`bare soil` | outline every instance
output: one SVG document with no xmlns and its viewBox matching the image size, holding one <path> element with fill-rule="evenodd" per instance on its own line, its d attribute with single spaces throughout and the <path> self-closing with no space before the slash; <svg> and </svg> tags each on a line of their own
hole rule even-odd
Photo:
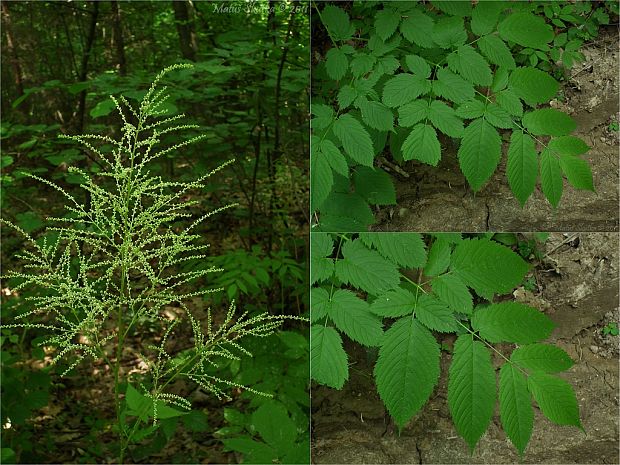
<svg viewBox="0 0 620 465">
<path fill-rule="evenodd" d="M 558 325 L 549 341 L 566 350 L 575 361 L 575 365 L 562 375 L 575 389 L 586 434 L 576 428 L 557 426 L 545 418 L 536 406 L 534 430 L 523 463 L 584 463 L 620 464 L 618 419 L 619 393 L 618 336 L 602 335 L 602 328 L 610 322 L 619 322 L 618 241 L 620 237 L 617 233 L 554 233 L 542 247 L 543 257 L 531 273 L 537 284 L 532 292 L 519 287 L 513 294 L 516 299 L 541 309 Z M 372 372 L 376 354 L 348 341 L 346 349 L 350 357 L 350 380 L 341 391 L 315 386 L 312 391 L 313 425 L 312 463 L 393 463 L 449 464 L 454 463 L 497 464 L 502 463 L 519 463 L 519 457 L 502 430 L 498 411 L 471 457 L 467 445 L 457 434 L 452 423 L 447 404 L 447 373 L 451 355 L 443 352 L 442 373 L 438 385 L 424 409 L 406 425 L 399 435 L 376 392 Z M 503 345 L 498 348 L 508 355 L 511 345 Z M 454 336 L 447 336 L 441 341 L 451 344 Z M 501 360 L 494 360 L 498 368 Z"/>
<path fill-rule="evenodd" d="M 576 136 L 583 138 L 592 149 L 584 156 L 591 165 L 596 193 L 573 189 L 565 180 L 563 197 L 557 210 L 553 209 L 538 187 L 522 209 L 510 190 L 505 174 L 507 144 L 504 144 L 504 155 L 496 172 L 479 193 L 474 194 L 460 171 L 457 156 L 458 147 L 449 141 L 442 144 L 442 159 L 437 168 L 412 161 L 402 166 L 409 178 L 393 173 L 397 194 L 397 206 L 379 209 L 374 230 L 381 231 L 618 231 L 618 151 L 618 132 L 609 126 L 619 121 L 618 36 L 616 29 L 602 31 L 598 38 L 584 47 L 585 62 L 574 66 L 564 86 L 561 99 L 552 101 L 550 105 L 569 113 L 577 122 Z"/>
</svg>

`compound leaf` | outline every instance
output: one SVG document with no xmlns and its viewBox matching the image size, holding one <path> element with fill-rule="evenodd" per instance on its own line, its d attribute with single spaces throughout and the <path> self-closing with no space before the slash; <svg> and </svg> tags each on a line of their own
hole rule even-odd
<svg viewBox="0 0 620 465">
<path fill-rule="evenodd" d="M 374 246 L 381 255 L 386 258 L 405 268 L 414 269 L 424 267 L 427 258 L 426 255 L 425 245 L 420 234 L 416 233 L 392 233 L 389 232 L 381 234 L 361 233 L 359 238 L 368 246 Z"/>
<path fill-rule="evenodd" d="M 363 121 L 370 127 L 382 131 L 388 131 L 392 130 L 394 116 L 391 110 L 382 103 L 374 101 L 369 101 L 360 106 Z"/>
<path fill-rule="evenodd" d="M 565 136 L 554 138 L 549 142 L 548 147 L 551 151 L 561 155 L 579 155 L 587 152 L 590 148 L 584 141 L 577 137 L 573 136 Z"/>
<path fill-rule="evenodd" d="M 520 67 L 512 72 L 509 79 L 510 87 L 515 94 L 529 104 L 533 106 L 537 104 L 547 102 L 555 96 L 558 90 L 559 86 L 558 82 L 548 74 L 535 68 L 529 67 Z"/>
<path fill-rule="evenodd" d="M 311 208 L 313 211 L 318 209 L 329 195 L 333 185 L 333 176 L 332 169 L 326 157 L 322 152 L 318 150 L 311 154 L 311 170 L 312 174 L 311 179 Z"/>
<path fill-rule="evenodd" d="M 402 144 L 403 159 L 406 161 L 415 159 L 433 166 L 437 165 L 441 157 L 441 149 L 440 144 L 437 138 L 437 134 L 434 128 L 427 124 L 420 123 L 415 126 Z"/>
<path fill-rule="evenodd" d="M 580 421 L 578 404 L 574 393 L 570 384 L 560 378 L 543 373 L 535 372 L 528 377 L 528 388 L 544 415 L 553 422 L 560 425 L 571 425 L 583 429 Z"/>
<path fill-rule="evenodd" d="M 425 119 L 428 117 L 429 107 L 428 102 L 424 100 L 415 100 L 398 108 L 399 118 L 399 125 L 402 127 L 409 127 L 414 125 L 420 121 Z"/>
<path fill-rule="evenodd" d="M 310 296 L 311 302 L 311 310 L 310 319 L 312 323 L 313 323 L 327 316 L 331 304 L 328 291 L 323 288 L 312 288 Z"/>
<path fill-rule="evenodd" d="M 474 48 L 468 45 L 464 45 L 459 47 L 456 51 L 451 53 L 447 58 L 448 67 L 453 71 L 458 73 L 468 81 L 475 85 L 490 86 L 493 78 L 490 67 L 484 58 L 476 52 Z"/>
<path fill-rule="evenodd" d="M 332 141 L 328 139 L 324 139 L 324 140 L 320 142 L 319 151 L 324 154 L 333 171 L 343 176 L 348 177 L 349 171 L 348 165 L 344 156 L 341 152 Z"/>
<path fill-rule="evenodd" d="M 362 196 L 368 203 L 376 205 L 391 205 L 396 204 L 396 196 L 395 189 L 391 177 L 384 171 L 380 169 L 374 169 L 366 167 L 358 167 L 355 171 L 353 178 L 356 193 Z"/>
<path fill-rule="evenodd" d="M 454 311 L 470 315 L 473 309 L 473 300 L 471 294 L 464 283 L 459 277 L 452 274 L 447 274 L 436 277 L 430 282 L 434 293 Z"/>
<path fill-rule="evenodd" d="M 550 203 L 555 209 L 558 205 L 562 195 L 563 185 L 562 173 L 560 167 L 557 157 L 553 156 L 548 149 L 542 151 L 540 158 L 540 167 L 541 185 L 543 192 Z"/>
<path fill-rule="evenodd" d="M 428 400 L 437 382 L 439 375 L 439 366 L 440 348 L 430 331 L 413 318 L 408 316 L 399 320 L 386 331 L 374 372 L 378 391 L 380 396 L 397 425 L 401 427 L 420 410 Z"/>
<path fill-rule="evenodd" d="M 410 42 L 418 45 L 424 48 L 429 48 L 434 46 L 433 38 L 434 21 L 428 16 L 417 10 L 412 10 L 407 13 L 408 17 L 403 20 L 400 26 L 400 30 L 404 38 Z"/>
<path fill-rule="evenodd" d="M 335 80 L 340 80 L 345 76 L 348 69 L 348 59 L 346 53 L 339 48 L 333 47 L 327 52 L 326 57 L 326 70 L 329 77 Z"/>
<path fill-rule="evenodd" d="M 370 306 L 370 310 L 377 315 L 385 317 L 400 317 L 412 313 L 416 305 L 416 296 L 407 290 L 400 287 L 397 287 L 379 296 Z"/>
<path fill-rule="evenodd" d="M 546 108 L 544 109 L 536 110 L 529 112 L 524 115 L 522 120 L 523 124 L 532 134 L 539 135 L 566 136 L 576 129 L 576 122 L 568 115 L 552 108 Z"/>
<path fill-rule="evenodd" d="M 403 105 L 412 101 L 419 96 L 429 92 L 430 88 L 430 81 L 408 73 L 400 73 L 387 81 L 384 87 L 382 100 L 384 104 L 390 107 L 397 107 Z"/>
<path fill-rule="evenodd" d="M 466 441 L 472 451 L 480 438 L 486 430 L 493 415 L 495 404 L 495 374 L 488 351 L 482 343 L 474 340 L 472 334 L 465 334 L 458 337 L 454 345 L 453 359 L 449 370 L 448 391 L 448 403 L 453 421 L 458 432 Z"/>
<path fill-rule="evenodd" d="M 424 274 L 429 277 L 436 276 L 446 271 L 450 263 L 451 248 L 449 242 L 441 237 L 438 237 L 434 242 L 429 251 L 427 263 L 424 269 Z"/>
<path fill-rule="evenodd" d="M 467 34 L 465 30 L 463 18 L 455 17 L 443 17 L 438 20 L 433 29 L 433 41 L 443 49 L 448 49 L 465 43 L 467 39 Z"/>
<path fill-rule="evenodd" d="M 347 355 L 342 346 L 342 341 L 340 336 L 334 328 L 320 325 L 313 325 L 311 328 L 311 378 L 320 383 L 336 389 L 341 389 L 348 378 L 348 360 Z"/>
<path fill-rule="evenodd" d="M 456 110 L 456 114 L 462 118 L 468 119 L 472 119 L 477 118 L 481 116 L 485 113 L 485 104 L 479 100 L 473 99 L 462 103 Z"/>
<path fill-rule="evenodd" d="M 432 330 L 443 332 L 454 332 L 457 328 L 456 320 L 452 311 L 445 304 L 434 297 L 427 294 L 422 294 L 418 299 L 415 310 L 415 316 L 423 325 Z"/>
<path fill-rule="evenodd" d="M 438 100 L 434 100 L 429 106 L 428 117 L 436 128 L 443 132 L 446 135 L 457 138 L 461 137 L 464 129 L 462 120 L 458 117 L 453 109 L 444 103 Z"/>
<path fill-rule="evenodd" d="M 336 41 L 347 40 L 354 34 L 354 28 L 351 24 L 348 14 L 340 8 L 332 5 L 328 5 L 321 11 L 321 19 L 332 38 Z"/>
<path fill-rule="evenodd" d="M 359 298 L 352 292 L 348 290 L 340 289 L 332 294 L 331 303 L 328 307 L 328 315 L 334 322 L 337 328 L 352 339 L 366 346 L 375 346 L 379 345 L 383 333 L 381 320 L 376 316 L 370 312 L 369 304 L 366 301 Z"/>
<path fill-rule="evenodd" d="M 498 105 L 494 103 L 488 103 L 485 109 L 484 117 L 486 121 L 487 121 L 494 126 L 500 128 L 508 129 L 512 129 L 514 125 L 513 121 L 510 115 L 503 109 Z"/>
<path fill-rule="evenodd" d="M 458 104 L 473 99 L 475 94 L 475 90 L 471 83 L 470 83 L 458 75 L 453 73 L 446 68 L 442 68 L 437 71 L 436 75 L 437 79 L 433 83 L 433 92 L 438 95 Z"/>
<path fill-rule="evenodd" d="M 546 49 L 548 44 L 554 37 L 553 28 L 547 24 L 542 16 L 537 16 L 528 12 L 518 12 L 510 15 L 499 24 L 498 30 L 501 37 L 505 40 L 513 42 L 528 47 L 539 49 Z"/>
<path fill-rule="evenodd" d="M 375 295 L 378 295 L 390 289 L 397 287 L 400 281 L 400 275 L 395 264 L 385 259 L 376 251 L 370 250 L 363 245 L 361 241 L 353 240 L 345 243 L 342 248 L 343 259 L 336 262 L 336 276 L 342 281 L 353 286 Z"/>
<path fill-rule="evenodd" d="M 480 38 L 477 43 L 480 50 L 485 57 L 492 63 L 506 69 L 511 70 L 516 68 L 516 64 L 510 50 L 501 38 L 494 35 L 487 35 Z"/>
<path fill-rule="evenodd" d="M 461 144 L 458 151 L 459 164 L 463 173 L 471 187 L 474 191 L 478 191 L 486 182 L 491 177 L 497 166 L 501 157 L 501 139 L 496 129 L 482 118 L 480 118 L 471 122 L 465 129 L 461 140 Z"/>
<path fill-rule="evenodd" d="M 530 370 L 548 373 L 555 373 L 567 370 L 573 366 L 574 362 L 566 352 L 560 348 L 552 345 L 542 344 L 536 343 L 522 346 L 513 351 L 510 360 L 523 368 Z"/>
<path fill-rule="evenodd" d="M 506 434 L 522 456 L 531 436 L 533 425 L 533 411 L 527 385 L 527 381 L 523 374 L 509 363 L 505 363 L 500 370 L 499 397 L 500 411 L 500 415 L 503 428 Z"/>
<path fill-rule="evenodd" d="M 451 269 L 463 280 L 466 285 L 472 288 L 480 295 L 484 297 L 490 297 L 495 293 L 504 294 L 510 292 L 521 283 L 530 266 L 517 254 L 508 248 L 488 239 L 465 239 L 457 245 L 452 255 Z"/>
<path fill-rule="evenodd" d="M 323 281 L 330 278 L 333 274 L 334 270 L 334 260 L 326 257 L 330 256 L 333 252 L 333 241 L 328 234 L 314 233 L 311 236 L 311 262 L 310 283 L 311 285 L 317 282 Z"/>
<path fill-rule="evenodd" d="M 577 189 L 589 190 L 589 191 L 595 192 L 593 181 L 592 173 L 588 162 L 578 156 L 568 155 L 559 157 L 559 164 L 567 179 L 570 184 Z"/>
<path fill-rule="evenodd" d="M 415 55 L 408 55 L 405 57 L 405 61 L 410 71 L 416 75 L 418 75 L 423 78 L 428 78 L 431 74 L 431 68 L 427 61 L 423 58 L 419 56 Z"/>
<path fill-rule="evenodd" d="M 340 116 L 333 124 L 333 131 L 336 136 L 341 142 L 346 153 L 354 160 L 360 164 L 372 167 L 375 153 L 370 135 L 358 120 L 352 115 L 347 113 Z"/>
<path fill-rule="evenodd" d="M 471 321 L 474 329 L 479 332 L 481 337 L 490 342 L 510 342 L 520 344 L 529 344 L 547 338 L 556 326 L 546 315 L 536 309 L 517 302 L 503 302 L 479 309 L 475 312 Z"/>
<path fill-rule="evenodd" d="M 472 12 L 471 28 L 473 33 L 480 36 L 493 32 L 497 23 L 501 11 L 505 8 L 505 4 L 503 2 L 489 1 L 483 1 L 478 3 Z"/>
<path fill-rule="evenodd" d="M 517 96 L 511 91 L 506 89 L 496 94 L 496 103 L 503 109 L 511 115 L 519 117 L 523 115 L 523 107 L 521 102 Z"/>
<path fill-rule="evenodd" d="M 530 136 L 520 131 L 514 130 L 511 136 L 506 171 L 507 178 L 512 191 L 522 207 L 535 189 L 538 172 L 538 163 L 536 150 L 534 141 Z"/>
<path fill-rule="evenodd" d="M 398 27 L 401 18 L 399 13 L 392 9 L 385 9 L 377 12 L 375 16 L 375 28 L 377 33 L 382 40 L 386 40 L 391 37 Z"/>
</svg>

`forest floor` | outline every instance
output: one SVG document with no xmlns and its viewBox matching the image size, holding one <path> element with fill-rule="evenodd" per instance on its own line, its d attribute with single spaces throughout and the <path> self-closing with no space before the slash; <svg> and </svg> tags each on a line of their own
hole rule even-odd
<svg viewBox="0 0 620 465">
<path fill-rule="evenodd" d="M 537 283 L 536 291 L 527 291 L 522 287 L 513 292 L 516 299 L 544 311 L 557 325 L 549 341 L 564 349 L 575 360 L 575 365 L 562 376 L 575 388 L 585 434 L 576 428 L 557 426 L 545 418 L 536 406 L 533 435 L 525 454 L 524 463 L 620 463 L 618 435 L 618 350 L 619 336 L 603 336 L 601 329 L 618 318 L 619 285 L 618 276 L 618 233 L 553 233 L 541 249 L 544 256 L 531 272 Z M 519 457 L 502 430 L 498 410 L 471 457 L 467 445 L 458 435 L 452 423 L 447 404 L 447 374 L 450 356 L 444 353 L 439 384 L 421 412 L 403 428 L 400 437 L 376 392 L 372 376 L 374 353 L 349 342 L 346 349 L 350 356 L 350 378 L 343 390 L 338 391 L 321 386 L 312 389 L 312 463 L 415 463 L 426 464 L 477 463 L 484 464 L 519 463 Z M 444 336 L 442 342 L 451 343 L 455 336 Z M 510 345 L 499 346 L 500 351 L 508 353 Z M 495 367 L 502 363 L 495 358 Z"/>
<path fill-rule="evenodd" d="M 456 146 L 447 141 L 438 168 L 412 161 L 403 166 L 410 178 L 394 175 L 397 195 L 397 206 L 381 208 L 375 231 L 436 231 L 453 230 L 474 232 L 491 230 L 500 231 L 618 231 L 618 164 L 619 134 L 616 126 L 619 120 L 619 90 L 618 75 L 619 59 L 617 30 L 601 30 L 599 37 L 583 47 L 585 62 L 574 66 L 562 90 L 563 99 L 550 102 L 552 106 L 570 114 L 577 122 L 576 136 L 581 137 L 592 148 L 585 157 L 591 165 L 596 192 L 578 191 L 565 183 L 564 193 L 558 208 L 555 212 L 538 187 L 522 209 L 509 188 L 505 174 L 507 144 L 503 144 L 504 155 L 497 170 L 481 191 L 474 195 L 461 172 L 458 163 Z"/>
</svg>

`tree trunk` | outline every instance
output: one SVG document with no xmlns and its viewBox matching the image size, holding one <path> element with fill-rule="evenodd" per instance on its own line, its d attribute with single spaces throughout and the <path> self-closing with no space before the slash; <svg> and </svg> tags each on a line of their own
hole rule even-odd
<svg viewBox="0 0 620 465">
<path fill-rule="evenodd" d="M 188 2 L 184 1 L 173 1 L 172 2 L 175 18 L 176 27 L 178 32 L 181 52 L 184 58 L 192 61 L 196 61 L 197 44 L 196 40 L 196 36 L 193 24 L 189 17 L 188 6 Z"/>
<path fill-rule="evenodd" d="M 115 45 L 117 62 L 119 74 L 121 76 L 126 76 L 127 72 L 126 61 L 124 47 L 124 41 L 122 29 L 122 25 L 120 12 L 118 4 L 118 1 L 114 0 L 110 2 L 111 4 L 111 9 L 113 17 L 113 40 Z"/>
<path fill-rule="evenodd" d="M 9 10 L 8 2 L 1 2 L 2 12 L 2 18 L 5 23 L 5 30 L 10 59 L 14 74 L 14 78 L 17 91 L 20 97 L 24 93 L 22 78 L 22 71 L 18 55 L 14 45 L 14 43 L 11 26 L 11 20 Z"/>
<path fill-rule="evenodd" d="M 99 12 L 99 2 L 93 2 L 93 10 L 91 14 L 91 20 L 85 45 L 82 56 L 79 79 L 79 83 L 86 80 L 88 71 L 88 64 L 95 38 L 97 21 Z M 80 93 L 79 99 L 77 116 L 78 120 L 78 133 L 83 131 L 86 98 L 86 89 Z"/>
</svg>

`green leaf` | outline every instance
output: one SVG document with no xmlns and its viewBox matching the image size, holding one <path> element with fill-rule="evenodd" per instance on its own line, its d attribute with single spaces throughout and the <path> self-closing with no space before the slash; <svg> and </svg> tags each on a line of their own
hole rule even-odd
<svg viewBox="0 0 620 465">
<path fill-rule="evenodd" d="M 529 67 L 521 67 L 512 72 L 509 79 L 510 87 L 515 94 L 527 103 L 533 106 L 537 104 L 547 102 L 555 96 L 558 90 L 559 86 L 558 82 L 548 74 L 535 68 Z"/>
<path fill-rule="evenodd" d="M 443 49 L 453 48 L 465 43 L 467 39 L 467 34 L 465 30 L 463 18 L 457 17 L 441 17 L 434 26 L 432 40 Z"/>
<path fill-rule="evenodd" d="M 427 263 L 424 269 L 424 274 L 429 277 L 436 276 L 446 271 L 450 263 L 451 248 L 448 240 L 438 237 L 434 242 L 429 251 Z"/>
<path fill-rule="evenodd" d="M 454 345 L 453 358 L 449 371 L 448 388 L 448 404 L 454 424 L 458 432 L 465 440 L 472 451 L 480 438 L 486 430 L 493 415 L 495 404 L 495 374 L 488 351 L 480 341 L 474 341 L 472 334 L 464 334 L 459 336 Z"/>
<path fill-rule="evenodd" d="M 370 305 L 370 310 L 377 315 L 384 317 L 401 317 L 412 313 L 416 305 L 416 296 L 409 291 L 399 287 L 382 294 Z"/>
<path fill-rule="evenodd" d="M 509 69 L 502 67 L 498 67 L 495 71 L 493 78 L 493 83 L 492 81 L 491 89 L 494 93 L 498 93 L 500 91 L 504 90 L 508 86 L 509 78 Z"/>
<path fill-rule="evenodd" d="M 529 112 L 524 115 L 522 120 L 523 124 L 532 134 L 539 135 L 566 136 L 576 129 L 576 122 L 568 115 L 560 111 L 550 108 L 544 109 L 536 110 Z"/>
<path fill-rule="evenodd" d="M 458 104 L 473 99 L 475 95 L 475 90 L 471 83 L 470 83 L 461 77 L 453 73 L 446 68 L 442 68 L 437 71 L 436 75 L 437 79 L 433 83 L 433 92 L 438 95 Z"/>
<path fill-rule="evenodd" d="M 334 119 L 334 110 L 330 106 L 322 104 L 311 104 L 311 113 L 317 117 L 311 120 L 311 124 L 313 129 L 324 129 L 328 127 L 333 123 Z"/>
<path fill-rule="evenodd" d="M 420 123 L 415 126 L 402 144 L 403 159 L 406 161 L 415 159 L 436 167 L 441 157 L 441 149 L 435 129 L 429 125 Z"/>
<path fill-rule="evenodd" d="M 401 21 L 400 30 L 404 38 L 410 42 L 425 48 L 429 48 L 434 46 L 433 38 L 434 21 L 428 16 L 417 10 L 409 10 L 407 16 L 409 16 Z"/>
<path fill-rule="evenodd" d="M 222 442 L 227 450 L 233 450 L 244 454 L 244 463 L 254 463 L 258 464 L 265 463 L 271 463 L 278 458 L 277 452 L 271 447 L 264 443 L 256 441 L 247 436 L 243 436 L 239 437 L 222 439 Z"/>
<path fill-rule="evenodd" d="M 477 118 L 483 115 L 486 108 L 485 104 L 481 101 L 476 99 L 472 99 L 462 103 L 456 110 L 456 114 L 462 118 L 469 119 Z"/>
<path fill-rule="evenodd" d="M 312 211 L 319 209 L 321 205 L 330 194 L 333 184 L 333 178 L 332 169 L 325 155 L 321 151 L 317 151 L 311 155 L 311 207 Z"/>
<path fill-rule="evenodd" d="M 560 425 L 571 425 L 583 429 L 579 416 L 579 407 L 574 393 L 570 384 L 560 378 L 539 372 L 534 372 L 528 378 L 528 389 L 536 401 L 544 415 L 553 422 Z"/>
<path fill-rule="evenodd" d="M 366 346 L 378 346 L 383 335 L 382 323 L 380 319 L 372 313 L 370 311 L 369 305 L 366 301 L 359 298 L 352 292 L 348 290 L 338 289 L 332 296 L 331 303 L 328 307 L 328 315 L 334 322 L 337 328 L 352 339 Z"/>
<path fill-rule="evenodd" d="M 568 155 L 559 157 L 559 164 L 567 179 L 570 184 L 577 189 L 588 190 L 593 192 L 595 191 L 593 183 L 592 173 L 588 162 L 577 156 Z"/>
<path fill-rule="evenodd" d="M 419 56 L 415 55 L 407 55 L 405 58 L 405 62 L 410 71 L 416 75 L 418 75 L 423 78 L 428 78 L 431 74 L 431 68 L 427 61 L 423 58 Z"/>
<path fill-rule="evenodd" d="M 494 35 L 487 35 L 479 39 L 477 43 L 480 50 L 485 57 L 492 63 L 501 67 L 511 70 L 516 68 L 516 64 L 510 50 L 501 38 Z"/>
<path fill-rule="evenodd" d="M 432 0 L 432 5 L 436 7 L 445 13 L 449 15 L 454 16 L 465 17 L 471 15 L 471 3 L 458 0 Z"/>
<path fill-rule="evenodd" d="M 328 234 L 318 233 L 311 233 L 311 259 L 310 282 L 311 285 L 317 282 L 320 282 L 330 278 L 333 274 L 334 270 L 334 261 L 328 257 L 333 253 L 333 241 Z"/>
<path fill-rule="evenodd" d="M 127 405 L 134 415 L 139 417 L 144 422 L 148 421 L 149 416 L 152 416 L 153 404 L 152 399 L 147 398 L 139 392 L 129 383 L 127 386 L 125 397 Z"/>
<path fill-rule="evenodd" d="M 382 103 L 373 101 L 370 101 L 360 106 L 363 122 L 370 127 L 382 131 L 389 131 L 393 129 L 393 122 L 394 116 L 391 110 Z"/>
<path fill-rule="evenodd" d="M 459 162 L 461 169 L 472 189 L 476 192 L 482 187 L 495 171 L 501 157 L 501 139 L 496 129 L 483 119 L 479 118 L 471 122 L 464 130 L 458 153 Z"/>
<path fill-rule="evenodd" d="M 361 196 L 356 193 L 350 193 L 332 192 L 322 206 L 319 226 L 323 232 L 356 232 L 368 229 L 368 225 L 373 224 L 375 220 L 374 215 L 367 203 Z"/>
<path fill-rule="evenodd" d="M 342 254 L 344 258 L 336 262 L 336 275 L 342 282 L 353 286 L 375 295 L 378 295 L 390 289 L 397 287 L 400 281 L 400 275 L 396 266 L 381 256 L 378 252 L 367 249 L 361 241 L 353 240 L 345 243 L 342 247 Z"/>
<path fill-rule="evenodd" d="M 311 328 L 311 378 L 320 383 L 336 389 L 341 389 L 348 378 L 348 360 L 347 355 L 342 346 L 342 341 L 337 331 L 331 327 L 325 327 L 321 325 L 313 325 Z"/>
<path fill-rule="evenodd" d="M 491 297 L 494 293 L 505 294 L 510 292 L 521 283 L 529 268 L 528 264 L 517 254 L 508 248 L 488 239 L 466 239 L 457 245 L 452 255 L 451 269 L 463 280 L 466 285 L 472 288 L 480 295 L 484 297 Z"/>
<path fill-rule="evenodd" d="M 399 125 L 405 127 L 413 126 L 420 121 L 428 117 L 429 107 L 428 102 L 424 100 L 418 99 L 399 107 L 398 111 L 399 115 Z"/>
<path fill-rule="evenodd" d="M 351 63 L 351 70 L 354 77 L 359 78 L 367 73 L 372 70 L 372 68 L 376 61 L 376 56 L 370 55 L 363 53 L 356 53 Z"/>
<path fill-rule="evenodd" d="M 418 320 L 429 329 L 441 332 L 455 332 L 457 329 L 457 324 L 452 311 L 445 304 L 434 297 L 427 294 L 419 296 L 415 310 L 415 315 Z"/>
<path fill-rule="evenodd" d="M 452 274 L 446 274 L 433 278 L 431 284 L 434 293 L 454 311 L 466 314 L 471 315 L 473 308 L 473 300 L 471 294 L 464 283 L 459 277 Z"/>
<path fill-rule="evenodd" d="M 379 234 L 365 233 L 360 233 L 360 239 L 369 247 L 374 246 L 382 256 L 403 267 L 410 269 L 415 269 L 423 267 L 426 262 L 426 254 L 425 245 L 420 234 L 416 233 L 400 233 L 388 232 Z"/>
<path fill-rule="evenodd" d="M 532 138 L 521 131 L 514 130 L 511 136 L 506 171 L 507 178 L 512 191 L 523 207 L 535 188 L 538 172 L 538 162 L 535 144 Z"/>
<path fill-rule="evenodd" d="M 401 18 L 399 13 L 395 10 L 386 8 L 386 9 L 378 11 L 375 16 L 375 28 L 377 33 L 382 40 L 386 40 L 391 37 L 398 27 Z"/>
<path fill-rule="evenodd" d="M 438 100 L 434 100 L 429 106 L 428 117 L 436 128 L 443 132 L 446 135 L 457 138 L 461 137 L 464 129 L 462 120 L 458 117 L 453 109 L 444 103 Z"/>
<path fill-rule="evenodd" d="M 384 342 L 380 349 L 378 358 L 374 371 L 378 392 L 392 417 L 400 428 L 419 411 L 428 400 L 438 380 L 439 374 L 439 366 L 440 348 L 432 334 L 416 320 L 410 317 L 404 317 L 393 324 L 391 328 L 385 333 Z"/>
<path fill-rule="evenodd" d="M 345 76 L 348 69 L 348 59 L 345 53 L 339 48 L 333 47 L 327 52 L 326 57 L 326 70 L 329 77 L 335 80 L 340 80 Z"/>
<path fill-rule="evenodd" d="M 396 194 L 392 179 L 386 172 L 378 168 L 374 169 L 361 166 L 363 167 L 357 167 L 354 173 L 353 178 L 356 193 L 363 197 L 368 203 L 376 205 L 392 205 L 396 204 Z"/>
<path fill-rule="evenodd" d="M 530 370 L 548 373 L 555 373 L 567 370 L 573 366 L 574 362 L 566 352 L 560 348 L 552 345 L 542 344 L 537 343 L 519 347 L 513 351 L 510 360 L 523 368 Z"/>
<path fill-rule="evenodd" d="M 350 106 L 355 100 L 358 96 L 357 91 L 351 86 L 347 84 L 347 85 L 340 87 L 337 98 L 339 106 L 341 110 L 346 108 Z"/>
<path fill-rule="evenodd" d="M 96 118 L 108 115 L 117 108 L 114 103 L 111 99 L 107 99 L 96 104 L 91 110 L 89 114 L 92 118 Z"/>
<path fill-rule="evenodd" d="M 541 50 L 546 49 L 549 42 L 553 40 L 554 36 L 552 27 L 546 23 L 543 17 L 535 15 L 531 13 L 522 11 L 514 13 L 509 16 L 500 23 L 498 29 L 500 35 L 504 40 L 514 42 L 520 45 Z"/>
<path fill-rule="evenodd" d="M 579 155 L 587 152 L 590 148 L 584 141 L 577 137 L 573 136 L 564 136 L 562 137 L 553 138 L 548 144 L 548 148 L 559 155 Z"/>
<path fill-rule="evenodd" d="M 496 94 L 496 103 L 503 109 L 511 115 L 521 117 L 523 114 L 523 107 L 519 99 L 512 91 L 508 90 L 504 90 Z"/>
<path fill-rule="evenodd" d="M 316 322 L 326 317 L 328 314 L 331 304 L 328 291 L 323 288 L 312 288 L 310 292 L 311 310 L 310 315 L 310 319 L 312 323 Z"/>
<path fill-rule="evenodd" d="M 341 142 L 346 153 L 354 160 L 360 164 L 367 166 L 372 167 L 375 153 L 370 136 L 366 130 L 358 120 L 349 113 L 340 116 L 333 124 L 333 131 L 336 136 Z"/>
<path fill-rule="evenodd" d="M 499 397 L 500 411 L 500 415 L 503 428 L 506 434 L 522 456 L 531 436 L 533 425 L 533 411 L 527 386 L 527 381 L 523 374 L 509 363 L 505 363 L 500 370 Z"/>
<path fill-rule="evenodd" d="M 348 40 L 354 34 L 354 28 L 350 23 L 348 14 L 340 8 L 328 4 L 321 12 L 321 17 L 322 21 L 332 38 L 336 41 Z"/>
<path fill-rule="evenodd" d="M 512 118 L 508 113 L 495 103 L 488 103 L 486 107 L 484 116 L 485 120 L 494 126 L 500 128 L 508 129 L 512 129 L 514 125 Z"/>
<path fill-rule="evenodd" d="M 490 342 L 510 342 L 520 344 L 529 344 L 549 337 L 555 325 L 546 315 L 536 309 L 517 302 L 503 302 L 497 304 L 493 304 L 475 311 L 472 320 L 472 327 L 485 339 Z"/>
<path fill-rule="evenodd" d="M 0 463 L 7 464 L 15 463 L 16 459 L 16 455 L 13 449 L 4 447 L 0 449 Z"/>
<path fill-rule="evenodd" d="M 332 141 L 328 139 L 324 139 L 324 140 L 320 142 L 319 151 L 324 154 L 327 160 L 333 171 L 343 176 L 348 178 L 349 172 L 348 165 L 344 156 Z"/>
<path fill-rule="evenodd" d="M 555 209 L 558 205 L 562 195 L 563 185 L 563 180 L 559 162 L 557 158 L 550 153 L 546 148 L 540 155 L 540 169 L 541 185 L 543 192 L 550 203 Z"/>
<path fill-rule="evenodd" d="M 284 450 L 291 446 L 295 441 L 297 437 L 297 429 L 295 424 L 288 414 L 286 407 L 280 402 L 273 400 L 268 400 L 259 407 L 252 415 L 252 423 L 264 441 L 278 451 Z"/>
<path fill-rule="evenodd" d="M 471 28 L 473 33 L 478 36 L 482 36 L 490 33 L 494 31 L 500 14 L 506 6 L 504 2 L 490 1 L 483 1 L 478 3 L 472 12 Z"/>
<path fill-rule="evenodd" d="M 459 47 L 456 51 L 451 53 L 447 58 L 448 67 L 453 71 L 459 74 L 474 85 L 490 86 L 493 78 L 490 67 L 484 58 L 476 52 L 474 48 L 468 45 L 464 45 Z"/>
<path fill-rule="evenodd" d="M 396 76 L 388 80 L 384 86 L 382 102 L 389 107 L 397 107 L 403 105 L 412 101 L 418 97 L 430 91 L 430 81 L 408 73 L 401 73 Z"/>
</svg>

